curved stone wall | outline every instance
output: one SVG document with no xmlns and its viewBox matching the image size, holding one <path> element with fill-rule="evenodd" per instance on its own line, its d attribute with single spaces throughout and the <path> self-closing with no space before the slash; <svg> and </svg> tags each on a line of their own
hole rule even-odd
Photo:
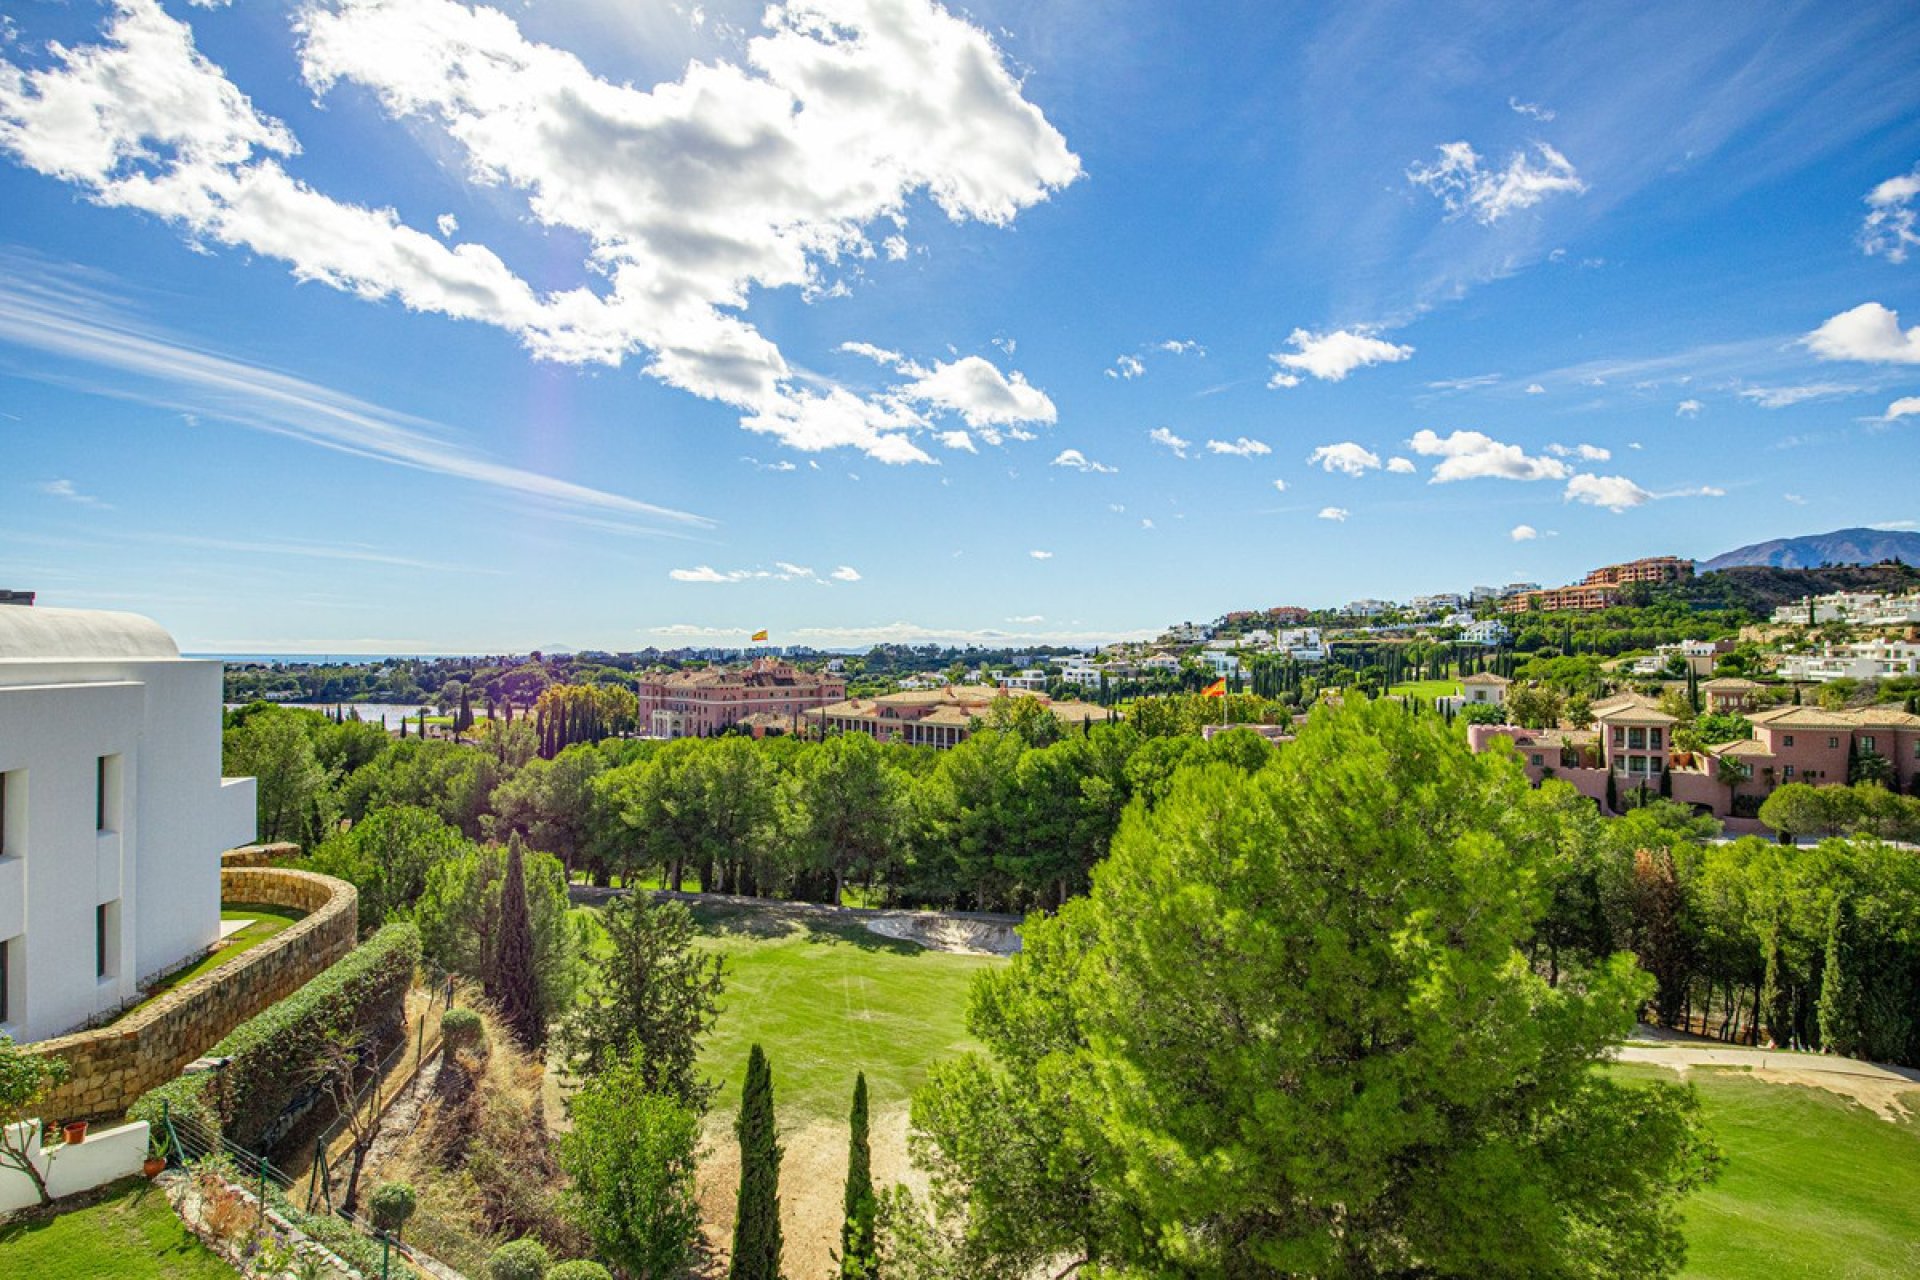
<svg viewBox="0 0 1920 1280">
<path fill-rule="evenodd" d="M 304 918 L 234 960 L 169 991 L 149 1005 L 106 1026 L 24 1046 L 28 1052 L 67 1060 L 72 1076 L 40 1108 L 50 1121 L 118 1115 L 143 1093 L 173 1077 L 241 1023 L 290 994 L 353 949 L 357 934 L 357 889 L 345 881 L 314 873 L 264 866 L 225 866 L 221 873 L 222 901 L 281 906 L 307 913 Z"/>
</svg>

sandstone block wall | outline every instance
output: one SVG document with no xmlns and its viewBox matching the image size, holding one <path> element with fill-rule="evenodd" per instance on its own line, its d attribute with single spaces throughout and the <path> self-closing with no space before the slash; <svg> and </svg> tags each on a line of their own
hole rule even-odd
<svg viewBox="0 0 1920 1280">
<path fill-rule="evenodd" d="M 239 1025 L 303 985 L 352 950 L 357 936 L 357 889 L 345 881 L 313 873 L 265 866 L 222 866 L 222 900 L 288 907 L 306 913 L 304 918 L 234 960 L 169 991 L 149 1005 L 106 1026 L 24 1046 L 30 1053 L 67 1060 L 73 1074 L 40 1108 L 49 1122 L 120 1115 L 141 1094 L 173 1077 Z"/>
<path fill-rule="evenodd" d="M 221 863 L 223 868 L 272 866 L 299 857 L 302 848 L 297 844 L 286 842 L 248 845 L 226 851 L 222 854 Z"/>
</svg>

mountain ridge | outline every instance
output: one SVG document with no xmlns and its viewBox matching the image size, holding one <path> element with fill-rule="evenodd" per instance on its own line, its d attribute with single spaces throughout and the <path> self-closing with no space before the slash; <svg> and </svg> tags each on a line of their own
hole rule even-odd
<svg viewBox="0 0 1920 1280">
<path fill-rule="evenodd" d="M 1911 565 L 1920 565 L 1920 532 L 1857 527 L 1816 534 L 1771 539 L 1740 547 L 1699 563 L 1698 570 L 1704 573 L 1737 567 L 1758 566 L 1793 569 L 1806 569 L 1848 564 L 1874 564 L 1893 559 Z"/>
</svg>

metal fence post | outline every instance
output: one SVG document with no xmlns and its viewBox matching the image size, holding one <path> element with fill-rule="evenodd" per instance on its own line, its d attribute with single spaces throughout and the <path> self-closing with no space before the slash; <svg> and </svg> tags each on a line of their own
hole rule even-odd
<svg viewBox="0 0 1920 1280">
<path fill-rule="evenodd" d="M 383 1232 L 381 1236 L 382 1247 L 382 1280 L 389 1280 L 390 1254 L 390 1241 L 387 1235 Z"/>
</svg>

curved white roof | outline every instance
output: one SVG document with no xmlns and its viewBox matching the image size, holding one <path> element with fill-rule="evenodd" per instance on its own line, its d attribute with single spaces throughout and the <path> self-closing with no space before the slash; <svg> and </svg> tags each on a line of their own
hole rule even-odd
<svg viewBox="0 0 1920 1280">
<path fill-rule="evenodd" d="M 150 619 L 132 613 L 23 606 L 0 606 L 0 661 L 145 660 L 178 658 L 179 650 L 168 632 Z"/>
</svg>

